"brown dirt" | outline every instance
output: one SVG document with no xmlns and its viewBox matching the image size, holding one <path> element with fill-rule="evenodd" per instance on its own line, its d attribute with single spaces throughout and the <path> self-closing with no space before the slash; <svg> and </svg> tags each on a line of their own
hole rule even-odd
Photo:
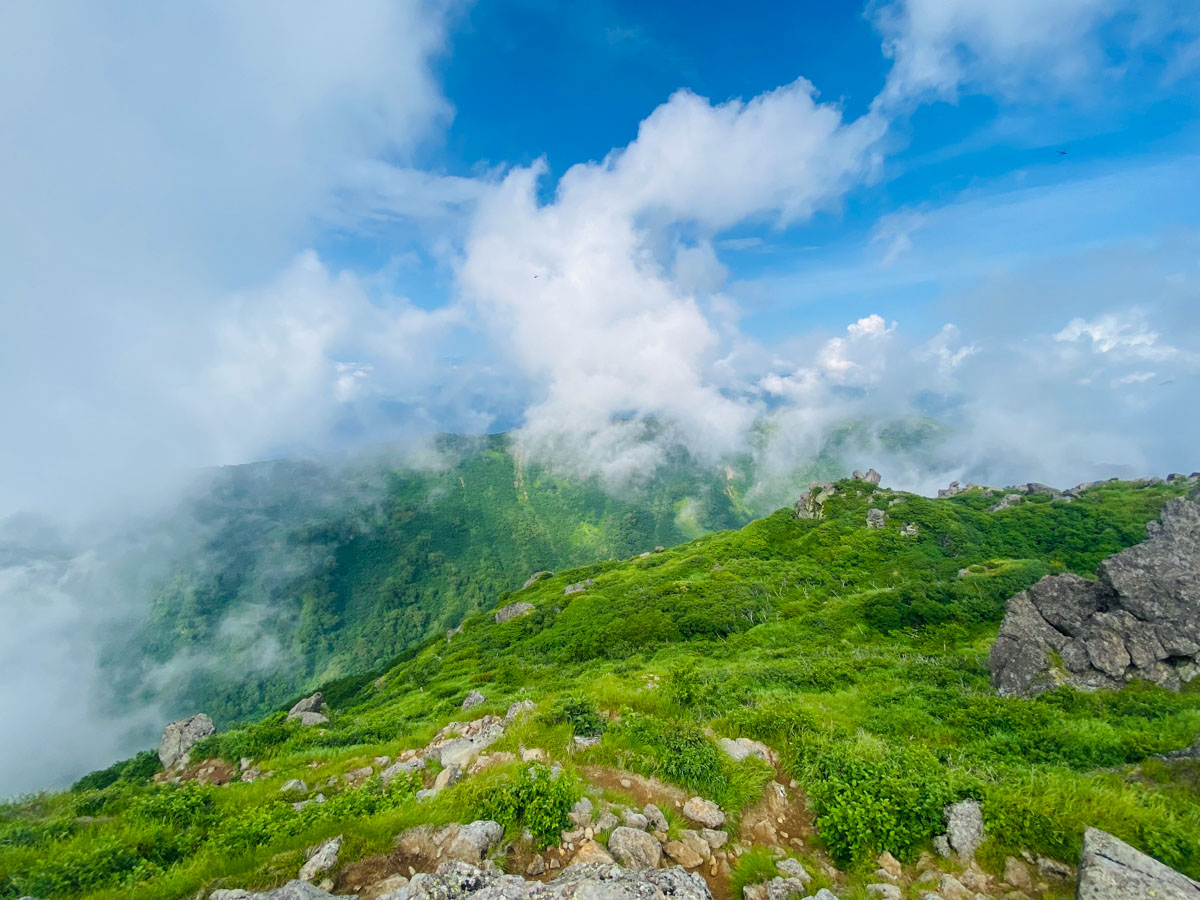
<svg viewBox="0 0 1200 900">
<path fill-rule="evenodd" d="M 666 784 L 654 778 L 649 778 L 614 768 L 594 766 L 584 768 L 583 773 L 590 782 L 601 789 L 628 796 L 639 809 L 652 802 L 661 808 L 679 810 L 689 796 L 682 789 Z M 629 782 L 627 786 L 621 782 Z"/>
<path fill-rule="evenodd" d="M 802 851 L 814 832 L 811 814 L 808 809 L 805 796 L 797 789 L 790 789 L 777 782 L 768 782 L 764 789 L 763 798 L 744 812 L 741 821 L 739 839 L 746 844 L 758 844 Z"/>
</svg>

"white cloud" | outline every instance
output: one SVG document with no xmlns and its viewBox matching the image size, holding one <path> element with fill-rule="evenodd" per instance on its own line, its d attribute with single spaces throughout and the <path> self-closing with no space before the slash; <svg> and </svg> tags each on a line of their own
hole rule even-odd
<svg viewBox="0 0 1200 900">
<path fill-rule="evenodd" d="M 743 220 L 769 218 L 784 224 L 837 202 L 846 189 L 871 174 L 883 122 L 872 115 L 847 124 L 836 107 L 816 103 L 811 85 L 802 80 L 752 99 L 714 105 L 690 92 L 678 92 L 641 123 L 637 139 L 600 162 L 574 166 L 560 180 L 552 202 L 539 206 L 537 188 L 545 166 L 514 169 L 483 197 L 467 241 L 458 280 L 463 297 L 479 314 L 521 371 L 540 385 L 540 396 L 526 409 L 526 439 L 575 443 L 588 458 L 621 474 L 632 468 L 619 460 L 631 447 L 625 437 L 601 437 L 619 421 L 653 416 L 671 420 L 704 453 L 719 454 L 739 445 L 756 409 L 726 392 L 720 363 L 731 339 L 726 324 L 737 318 L 721 291 L 726 274 L 709 238 Z M 680 224 L 699 228 L 704 236 L 696 243 L 679 243 L 671 230 Z M 617 435 L 632 434 L 636 427 L 617 424 Z"/>
<path fill-rule="evenodd" d="M 1080 317 L 1074 318 L 1060 331 L 1053 336 L 1055 340 L 1061 342 L 1088 342 L 1096 353 L 1121 355 L 1154 360 L 1168 359 L 1180 353 L 1177 348 L 1160 343 L 1160 334 L 1150 329 L 1145 320 L 1143 311 L 1135 307 L 1123 312 L 1103 314 L 1090 321 Z"/>
<path fill-rule="evenodd" d="M 881 98 L 885 105 L 913 99 L 935 98 L 953 100 L 963 85 L 1010 95 L 1032 87 L 1056 90 L 1077 88 L 1107 63 L 1096 28 L 1116 13 L 1136 7 L 1127 0 L 1006 0 L 997 3 L 974 0 L 896 0 L 875 7 L 873 18 L 884 36 L 884 51 L 894 62 Z"/>
</svg>

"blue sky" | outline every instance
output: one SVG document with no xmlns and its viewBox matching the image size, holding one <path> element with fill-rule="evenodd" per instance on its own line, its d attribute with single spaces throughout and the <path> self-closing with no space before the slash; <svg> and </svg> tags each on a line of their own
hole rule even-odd
<svg viewBox="0 0 1200 900">
<path fill-rule="evenodd" d="M 771 418 L 782 455 L 811 453 L 838 421 L 941 412 L 959 437 L 935 472 L 896 470 L 909 487 L 931 489 L 935 477 L 1056 480 L 1195 467 L 1196 421 L 1179 426 L 1200 372 L 1198 297 L 1200 15 L 1190 2 L 1113 0 L 875 0 L 871 3 L 556 4 L 537 0 L 368 0 L 340 10 L 316 2 L 244 4 L 212 0 L 167 9 L 118 0 L 81 10 L 43 3 L 11 3 L 1 13 L 0 111 L 8 128 L 0 155 L 0 235 L 9 251 L 0 273 L 0 415 L 21 425 L 0 451 L 0 464 L 21 475 L 0 493 L 0 510 L 103 497 L 204 465 L 323 450 L 444 430 L 520 429 L 528 447 L 618 482 L 652 465 L 629 426 L 648 416 L 676 423 L 672 437 L 715 459 L 744 450 L 757 423 Z"/>
</svg>

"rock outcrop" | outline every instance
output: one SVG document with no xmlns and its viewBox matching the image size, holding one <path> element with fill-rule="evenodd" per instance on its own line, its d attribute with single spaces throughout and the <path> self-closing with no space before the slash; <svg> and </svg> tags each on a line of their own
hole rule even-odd
<svg viewBox="0 0 1200 900">
<path fill-rule="evenodd" d="M 311 881 L 318 875 L 332 869 L 337 865 L 339 853 L 343 842 L 343 835 L 338 835 L 313 848 L 307 856 L 307 860 L 299 872 L 298 878 L 302 881 Z"/>
<path fill-rule="evenodd" d="M 822 519 L 824 515 L 824 504 L 837 493 L 833 483 L 825 483 L 811 482 L 808 491 L 803 492 L 794 506 L 794 515 L 800 519 Z"/>
<path fill-rule="evenodd" d="M 516 618 L 522 617 L 534 611 L 535 608 L 533 604 L 526 602 L 519 602 L 504 606 L 496 611 L 495 616 L 495 620 L 496 624 L 502 624 Z"/>
<path fill-rule="evenodd" d="M 478 895 L 493 900 L 575 900 L 581 898 L 616 900 L 712 900 L 703 878 L 677 867 L 659 870 L 634 871 L 604 862 L 572 865 L 551 881 L 543 883 L 455 862 L 440 865 L 435 874 L 417 874 L 400 890 L 383 896 L 380 900 L 464 900 Z"/>
<path fill-rule="evenodd" d="M 1200 673 L 1200 504 L 1179 497 L 1166 503 L 1161 520 L 1147 525 L 1148 539 L 1101 562 L 1095 582 L 1072 574 L 1049 576 L 1009 600 L 1003 624 L 988 659 L 993 687 L 1006 696 L 1032 696 L 1065 683 L 1086 690 L 1120 687 L 1133 679 L 1144 679 L 1175 691 Z"/>
<path fill-rule="evenodd" d="M 1106 833 L 1094 828 L 1088 828 L 1084 836 L 1078 875 L 1077 900 L 1142 900 L 1149 897 L 1158 900 L 1200 900 L 1200 884 Z"/>
<path fill-rule="evenodd" d="M 476 707 L 484 703 L 487 698 L 480 691 L 472 689 L 467 695 L 462 702 L 461 709 L 465 711 Z"/>
<path fill-rule="evenodd" d="M 158 756 L 164 768 L 169 769 L 179 764 L 187 764 L 190 749 L 200 740 L 213 734 L 215 730 L 212 720 L 205 714 L 201 713 L 169 724 L 164 729 L 158 751 Z"/>
<path fill-rule="evenodd" d="M 294 705 L 289 712 L 287 717 L 288 721 L 299 721 L 303 725 L 308 726 L 328 723 L 328 718 L 322 711 L 324 706 L 323 695 L 320 691 L 301 700 Z"/>
<path fill-rule="evenodd" d="M 539 581 L 545 578 L 553 577 L 554 573 L 548 570 L 545 570 L 536 572 L 530 576 L 522 586 L 522 591 Z"/>
</svg>

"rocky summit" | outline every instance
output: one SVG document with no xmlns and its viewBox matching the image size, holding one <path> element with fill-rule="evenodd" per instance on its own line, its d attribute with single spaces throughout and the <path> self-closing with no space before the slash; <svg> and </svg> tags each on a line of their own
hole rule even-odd
<svg viewBox="0 0 1200 900">
<path fill-rule="evenodd" d="M 1005 696 L 1032 696 L 1065 684 L 1084 690 L 1115 689 L 1138 678 L 1175 691 L 1200 674 L 1200 503 L 1178 497 L 1165 504 L 1160 521 L 1148 524 L 1146 541 L 1105 559 L 1099 566 L 1096 581 L 1071 574 L 1047 576 L 1009 601 L 1001 627 L 988 659 L 993 686 Z"/>
</svg>

